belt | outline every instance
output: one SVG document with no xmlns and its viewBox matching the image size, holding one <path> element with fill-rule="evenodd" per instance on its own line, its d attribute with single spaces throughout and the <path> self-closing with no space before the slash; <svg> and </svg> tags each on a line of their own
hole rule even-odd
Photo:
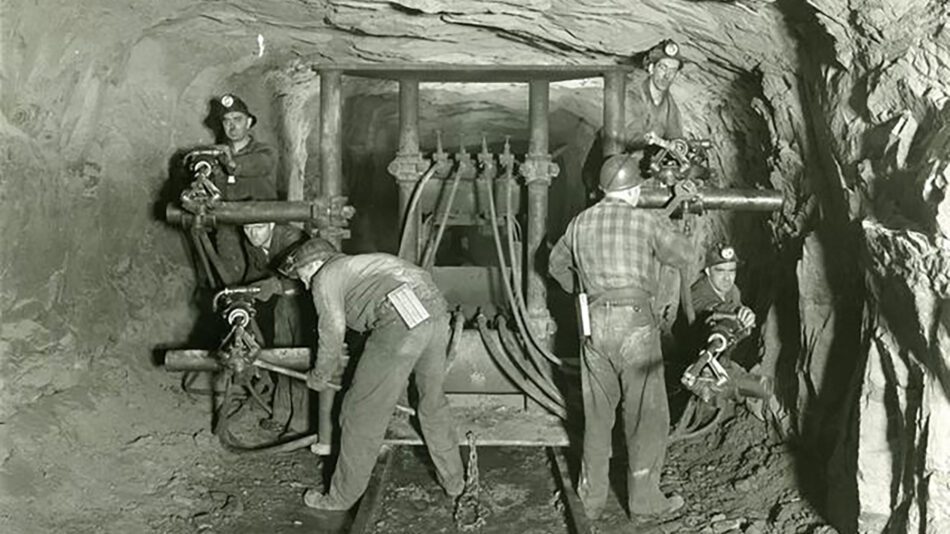
<svg viewBox="0 0 950 534">
<path fill-rule="evenodd" d="M 640 306 L 648 308 L 652 306 L 653 296 L 649 292 L 637 287 L 620 288 L 610 289 L 593 296 L 590 301 L 590 307 L 602 305 L 617 306 L 630 306 L 635 307 Z"/>
</svg>

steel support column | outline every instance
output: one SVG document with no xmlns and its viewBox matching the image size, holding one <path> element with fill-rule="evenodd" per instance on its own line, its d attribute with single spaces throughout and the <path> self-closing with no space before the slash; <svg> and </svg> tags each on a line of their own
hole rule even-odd
<svg viewBox="0 0 950 534">
<path fill-rule="evenodd" d="M 320 92 L 321 134 L 320 140 L 321 180 L 319 194 L 325 197 L 334 197 L 342 195 L 342 76 L 340 71 L 334 70 L 320 71 L 321 94 Z M 332 446 L 334 432 L 333 427 L 332 411 L 336 392 L 330 390 L 326 390 L 318 394 L 318 429 L 319 443 L 328 447 Z M 341 236 L 330 234 L 325 236 L 339 248 L 341 244 Z"/>
<path fill-rule="evenodd" d="M 604 74 L 603 114 L 604 112 L 603 141 L 604 158 L 622 152 L 626 141 L 624 133 L 626 81 L 626 74 L 622 71 L 611 71 Z"/>
<path fill-rule="evenodd" d="M 542 338 L 548 338 L 554 332 L 554 324 L 547 307 L 546 298 L 545 273 L 540 271 L 538 265 L 538 255 L 546 233 L 548 210 L 548 190 L 552 180 L 559 172 L 558 166 L 552 162 L 549 152 L 549 126 L 548 121 L 549 99 L 549 81 L 535 80 L 529 83 L 529 112 L 530 132 L 529 151 L 520 170 L 528 189 L 526 256 L 524 264 L 526 276 L 526 304 L 534 333 Z"/>
<path fill-rule="evenodd" d="M 417 247 L 419 226 L 419 217 L 417 212 L 407 218 L 407 211 L 411 196 L 421 175 L 427 167 L 428 162 L 420 152 L 419 139 L 419 119 L 418 115 L 419 97 L 419 81 L 415 79 L 399 79 L 399 147 L 396 158 L 388 165 L 388 171 L 396 178 L 399 189 L 399 222 L 408 226 L 402 233 L 408 244 L 402 247 L 402 258 L 415 263 L 419 260 Z"/>
</svg>

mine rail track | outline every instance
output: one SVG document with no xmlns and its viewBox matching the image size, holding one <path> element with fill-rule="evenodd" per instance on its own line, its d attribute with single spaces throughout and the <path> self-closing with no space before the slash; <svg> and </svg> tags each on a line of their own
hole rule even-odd
<svg viewBox="0 0 950 534">
<path fill-rule="evenodd" d="M 352 519 L 338 530 L 327 530 L 340 534 L 371 534 L 374 530 L 379 509 L 383 499 L 392 468 L 393 461 L 398 445 L 384 445 L 372 472 L 369 486 L 357 506 Z M 573 485 L 568 465 L 566 449 L 562 447 L 547 446 L 544 450 L 552 466 L 552 475 L 555 480 L 564 509 L 563 513 L 568 532 L 572 534 L 591 534 L 592 530 L 580 500 Z M 463 529 L 458 532 L 480 532 L 481 528 Z"/>
</svg>

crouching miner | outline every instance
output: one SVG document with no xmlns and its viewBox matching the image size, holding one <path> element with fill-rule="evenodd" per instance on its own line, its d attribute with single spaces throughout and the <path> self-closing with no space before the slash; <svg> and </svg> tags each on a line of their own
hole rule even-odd
<svg viewBox="0 0 950 534">
<path fill-rule="evenodd" d="M 599 184 L 605 195 L 603 199 L 574 218 L 552 250 L 549 265 L 550 274 L 568 292 L 585 293 L 589 299 L 589 335 L 584 331 L 581 374 L 585 421 L 582 460 L 578 492 L 588 517 L 595 520 L 602 513 L 608 494 L 608 477 L 612 430 L 617 406 L 622 402 L 628 466 L 627 481 L 630 516 L 663 514 L 676 510 L 685 503 L 679 495 L 668 497 L 660 491 L 659 482 L 668 442 L 669 416 L 659 331 L 653 311 L 653 298 L 658 289 L 657 273 L 660 263 L 678 267 L 687 263 L 693 250 L 686 236 L 676 232 L 670 220 L 660 213 L 637 208 L 640 197 L 642 150 L 628 154 L 619 154 L 607 159 L 601 170 Z"/>
<path fill-rule="evenodd" d="M 317 358 L 307 378 L 308 386 L 318 391 L 328 388 L 343 362 L 344 335 L 347 328 L 362 332 L 370 332 L 343 401 L 340 414 L 341 429 L 340 452 L 328 491 L 324 494 L 315 489 L 308 489 L 303 498 L 308 507 L 328 512 L 348 510 L 365 491 L 391 416 L 402 391 L 406 388 L 410 374 L 414 374 L 418 397 L 417 411 L 422 434 L 440 483 L 449 496 L 456 497 L 464 490 L 463 469 L 452 413 L 443 389 L 447 346 L 450 332 L 446 303 L 427 271 L 394 256 L 378 253 L 348 256 L 338 252 L 329 241 L 313 237 L 290 252 L 280 269 L 286 276 L 299 279 L 311 293 L 318 318 Z"/>
</svg>

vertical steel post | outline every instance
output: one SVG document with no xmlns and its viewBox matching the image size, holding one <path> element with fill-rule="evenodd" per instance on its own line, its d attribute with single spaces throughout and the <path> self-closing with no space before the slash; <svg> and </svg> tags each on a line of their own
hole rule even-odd
<svg viewBox="0 0 950 534">
<path fill-rule="evenodd" d="M 342 131 L 341 127 L 342 107 L 341 85 L 342 76 L 340 71 L 327 70 L 320 73 L 321 81 L 320 107 L 321 119 L 320 154 L 321 181 L 319 195 L 330 198 L 342 195 Z M 329 390 L 318 393 L 318 428 L 319 444 L 332 448 L 334 430 L 333 426 L 332 411 L 336 392 Z M 328 236 L 338 249 L 341 245 L 341 235 Z"/>
<path fill-rule="evenodd" d="M 524 264 L 526 276 L 526 302 L 534 333 L 542 338 L 548 338 L 554 331 L 554 324 L 546 305 L 545 273 L 539 271 L 537 257 L 546 233 L 548 209 L 548 190 L 553 178 L 559 171 L 558 166 L 552 162 L 549 152 L 549 126 L 548 122 L 549 100 L 549 80 L 534 80 L 529 82 L 529 111 L 530 133 L 529 151 L 521 168 L 528 190 L 526 256 Z"/>
<path fill-rule="evenodd" d="M 418 212 L 407 218 L 407 211 L 411 196 L 421 174 L 427 168 L 427 162 L 420 153 L 419 140 L 419 79 L 399 79 L 399 147 L 396 158 L 388 165 L 388 170 L 395 178 L 399 187 L 399 224 L 407 224 L 404 234 L 407 245 L 402 247 L 404 259 L 414 263 L 418 262 L 418 241 L 419 221 Z"/>
<path fill-rule="evenodd" d="M 604 74 L 604 92 L 603 99 L 604 125 L 603 129 L 604 139 L 603 148 L 605 157 L 622 152 L 626 142 L 624 129 L 626 85 L 626 73 L 622 71 L 611 71 Z"/>
</svg>

